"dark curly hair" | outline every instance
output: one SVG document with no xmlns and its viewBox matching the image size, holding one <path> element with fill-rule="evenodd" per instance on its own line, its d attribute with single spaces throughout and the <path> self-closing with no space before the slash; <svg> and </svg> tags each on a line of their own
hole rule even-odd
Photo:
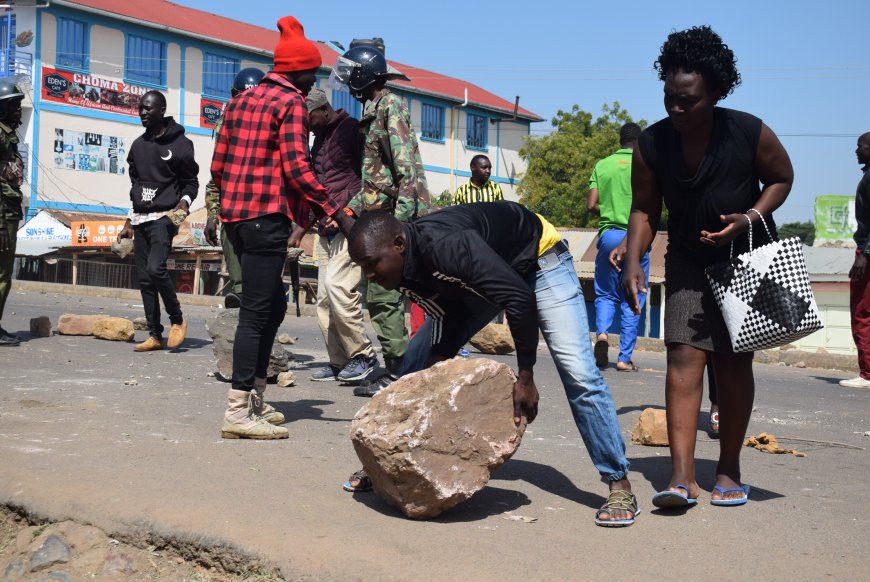
<svg viewBox="0 0 870 582">
<path fill-rule="evenodd" d="M 708 26 L 704 25 L 677 32 L 672 32 L 662 46 L 660 55 L 653 65 L 658 72 L 660 80 L 664 81 L 668 73 L 678 69 L 701 74 L 710 89 L 719 89 L 723 99 L 732 92 L 742 81 L 736 66 L 736 59 L 732 50 L 722 41 L 721 37 Z"/>
</svg>

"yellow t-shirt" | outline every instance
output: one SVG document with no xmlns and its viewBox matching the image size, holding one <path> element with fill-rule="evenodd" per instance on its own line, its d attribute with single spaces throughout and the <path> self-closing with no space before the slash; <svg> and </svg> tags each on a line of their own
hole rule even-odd
<svg viewBox="0 0 870 582">
<path fill-rule="evenodd" d="M 542 255 L 561 240 L 558 232 L 555 227 L 539 214 L 536 214 L 541 222 L 543 228 L 538 250 L 538 257 Z"/>
</svg>

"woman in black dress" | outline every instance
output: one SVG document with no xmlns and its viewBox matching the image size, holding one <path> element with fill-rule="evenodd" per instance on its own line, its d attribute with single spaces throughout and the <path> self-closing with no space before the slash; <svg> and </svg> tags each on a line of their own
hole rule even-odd
<svg viewBox="0 0 870 582">
<path fill-rule="evenodd" d="M 711 503 L 718 505 L 741 505 L 747 501 L 749 489 L 742 484 L 739 459 L 754 400 L 753 353 L 733 353 L 726 327 L 703 271 L 709 265 L 728 260 L 732 240 L 735 254 L 747 250 L 748 213 L 756 245 L 769 242 L 759 218 L 763 215 L 772 232 L 776 232 L 771 213 L 785 201 L 794 179 L 790 158 L 774 133 L 755 116 L 717 106 L 740 82 L 733 53 L 711 28 L 704 26 L 670 34 L 655 65 L 664 86 L 664 104 L 668 117 L 644 130 L 634 151 L 632 173 L 633 205 L 630 217 L 624 276 L 626 295 L 637 309 L 637 295 L 646 291 L 640 257 L 649 246 L 658 227 L 663 200 L 669 210 L 669 242 L 666 260 L 665 339 L 667 350 L 666 402 L 672 469 L 669 487 L 652 498 L 658 508 L 694 505 L 699 494 L 694 459 L 697 422 L 702 398 L 703 372 L 710 354 L 716 375 L 720 416 L 720 451 Z"/>
</svg>

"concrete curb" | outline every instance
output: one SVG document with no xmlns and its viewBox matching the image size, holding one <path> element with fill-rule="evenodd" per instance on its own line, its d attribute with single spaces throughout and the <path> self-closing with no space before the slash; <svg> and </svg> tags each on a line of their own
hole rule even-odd
<svg viewBox="0 0 870 582">
<path fill-rule="evenodd" d="M 857 356 L 820 352 L 814 353 L 786 347 L 755 352 L 754 363 L 791 366 L 801 368 L 811 368 L 858 372 L 858 365 Z M 655 338 L 646 338 L 638 337 L 637 341 L 636 350 L 640 351 L 665 352 L 664 340 Z M 619 335 L 611 334 L 608 337 L 608 343 L 611 348 L 619 349 Z M 590 333 L 591 342 L 595 342 L 595 333 Z"/>
</svg>

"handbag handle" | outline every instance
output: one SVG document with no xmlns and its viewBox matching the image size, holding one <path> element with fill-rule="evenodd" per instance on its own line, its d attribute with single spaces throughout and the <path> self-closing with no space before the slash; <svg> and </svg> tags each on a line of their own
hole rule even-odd
<svg viewBox="0 0 870 582">
<path fill-rule="evenodd" d="M 749 244 L 749 254 L 751 254 L 753 250 L 752 235 L 753 228 L 752 227 L 752 222 L 749 216 L 748 212 L 755 212 L 759 217 L 762 223 L 770 241 L 774 240 L 764 218 L 763 214 L 754 208 L 750 208 L 744 216 L 747 220 L 749 224 L 748 232 Z M 734 240 L 732 240 L 730 246 L 729 259 L 733 261 L 733 250 Z"/>
<path fill-rule="evenodd" d="M 770 241 L 773 242 L 773 238 L 764 218 L 763 214 L 758 211 L 758 210 L 754 208 L 750 208 L 747 212 L 755 212 L 759 217 L 762 223 Z"/>
</svg>

